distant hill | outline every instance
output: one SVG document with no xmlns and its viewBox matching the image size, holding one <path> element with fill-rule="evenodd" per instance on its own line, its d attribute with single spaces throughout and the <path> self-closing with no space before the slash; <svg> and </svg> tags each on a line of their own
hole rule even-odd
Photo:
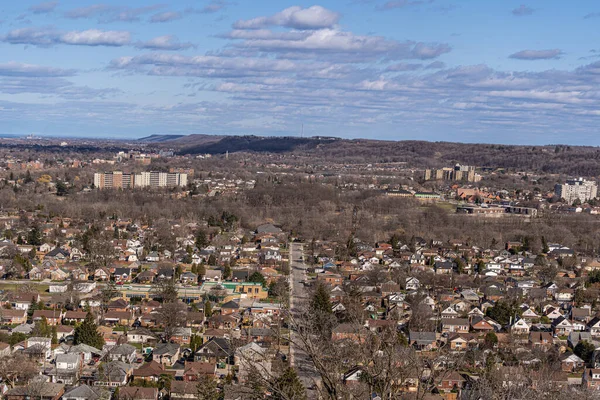
<svg viewBox="0 0 600 400">
<path fill-rule="evenodd" d="M 219 154 L 239 152 L 264 152 L 277 153 L 292 152 L 298 150 L 311 150 L 316 148 L 321 145 L 334 143 L 342 140 L 337 138 L 314 137 L 310 138 L 284 137 L 235 136 L 227 136 L 216 140 L 209 140 L 205 138 L 203 143 L 195 143 L 189 146 L 183 147 L 180 151 L 181 154 Z M 179 144 L 183 141 L 178 140 Z M 187 141 L 192 142 L 192 140 Z"/>
<path fill-rule="evenodd" d="M 150 143 L 161 143 L 178 139 L 186 136 L 184 135 L 152 135 L 138 139 L 139 142 Z"/>
</svg>

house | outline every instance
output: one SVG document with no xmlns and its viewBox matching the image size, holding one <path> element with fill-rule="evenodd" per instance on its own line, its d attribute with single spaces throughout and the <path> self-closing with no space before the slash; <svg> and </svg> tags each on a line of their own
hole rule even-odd
<svg viewBox="0 0 600 400">
<path fill-rule="evenodd" d="M 465 380 L 457 371 L 453 371 L 447 374 L 440 380 L 436 383 L 437 389 L 441 392 L 445 393 L 457 391 L 459 394 Z"/>
<path fill-rule="evenodd" d="M 191 284 L 197 284 L 198 280 L 198 275 L 191 272 L 183 272 L 185 273 L 181 274 L 180 279 L 181 283 L 188 285 Z"/>
<path fill-rule="evenodd" d="M 80 377 L 83 360 L 83 355 L 74 353 L 72 354 L 60 354 L 55 357 L 55 365 L 50 374 L 53 383 L 62 383 L 72 385 L 78 382 Z"/>
<path fill-rule="evenodd" d="M 159 393 L 158 388 L 144 387 L 136 387 L 129 386 L 120 388 L 117 399 L 120 400 L 158 400 Z"/>
<path fill-rule="evenodd" d="M 405 289 L 408 291 L 414 291 L 419 289 L 420 287 L 420 282 L 417 278 L 413 277 L 408 277 L 407 279 L 406 277 Z"/>
<path fill-rule="evenodd" d="M 73 326 L 62 325 L 58 325 L 60 326 L 57 326 L 57 338 L 59 342 L 65 339 L 70 336 L 74 335 L 75 330 Z"/>
<path fill-rule="evenodd" d="M 552 327 L 555 334 L 561 336 L 570 334 L 573 330 L 573 326 L 571 322 L 567 319 L 563 317 L 560 317 L 552 322 Z"/>
<path fill-rule="evenodd" d="M 544 348 L 549 349 L 554 343 L 553 337 L 551 333 L 547 332 L 530 332 L 529 337 L 529 342 L 532 347 L 539 348 Z"/>
<path fill-rule="evenodd" d="M 27 322 L 27 311 L 24 309 L 3 309 L 3 307 L 0 311 L 0 319 L 3 324 L 22 324 Z"/>
<path fill-rule="evenodd" d="M 56 383 L 45 383 L 39 386 L 38 382 L 34 382 L 27 386 L 18 386 L 8 391 L 5 395 L 5 400 L 28 400 L 32 399 L 41 400 L 59 400 L 65 391 L 65 385 Z"/>
<path fill-rule="evenodd" d="M 156 272 L 152 270 L 147 270 L 138 274 L 135 279 L 138 283 L 143 284 L 150 284 L 154 281 L 156 276 Z"/>
<path fill-rule="evenodd" d="M 0 358 L 8 356 L 11 354 L 11 348 L 9 344 L 2 342 L 0 342 Z"/>
<path fill-rule="evenodd" d="M 173 332 L 171 337 L 171 341 L 180 345 L 189 344 L 191 339 L 192 333 L 192 332 L 191 328 L 185 327 L 177 327 Z"/>
<path fill-rule="evenodd" d="M 450 334 L 452 335 L 448 337 L 448 342 L 450 345 L 450 349 L 454 351 L 466 351 L 468 346 L 468 340 L 464 337 L 459 334 L 453 333 L 455 334 Z"/>
<path fill-rule="evenodd" d="M 455 318 L 459 317 L 459 314 L 452 306 L 448 307 L 441 312 L 441 318 L 446 319 Z"/>
<path fill-rule="evenodd" d="M 212 338 L 201 346 L 196 352 L 194 356 L 196 361 L 207 361 L 217 363 L 223 361 L 228 362 L 232 361 L 233 351 L 228 340 L 222 338 L 218 338 L 214 337 L 216 338 Z"/>
<path fill-rule="evenodd" d="M 530 330 L 530 327 L 524 319 L 520 319 L 516 321 L 515 322 L 511 327 L 511 332 L 516 335 L 525 335 L 529 334 Z"/>
<path fill-rule="evenodd" d="M 170 394 L 170 400 L 193 400 L 197 399 L 197 382 L 175 381 L 171 383 Z"/>
<path fill-rule="evenodd" d="M 126 335 L 128 343 L 139 343 L 143 344 L 154 343 L 158 341 L 158 337 L 150 331 L 143 328 L 132 330 L 133 331 L 128 331 Z"/>
<path fill-rule="evenodd" d="M 67 392 L 63 395 L 62 400 L 99 400 L 107 397 L 104 393 L 104 389 L 96 387 L 91 387 L 87 385 L 83 384 L 73 388 Z"/>
<path fill-rule="evenodd" d="M 576 355 L 570 352 L 565 352 L 560 356 L 561 364 L 561 370 L 567 372 L 572 372 L 581 371 L 585 366 L 585 361 Z"/>
<path fill-rule="evenodd" d="M 127 344 L 121 344 L 113 347 L 109 347 L 107 353 L 107 358 L 112 361 L 119 361 L 130 364 L 134 362 L 137 358 L 136 353 L 136 349 L 134 346 Z"/>
<path fill-rule="evenodd" d="M 600 337 L 600 317 L 596 316 L 588 323 L 588 327 L 591 335 L 594 337 Z"/>
<path fill-rule="evenodd" d="M 592 390 L 600 390 L 600 369 L 591 368 L 589 369 L 585 368 L 583 374 L 582 379 L 582 383 L 585 388 Z"/>
<path fill-rule="evenodd" d="M 109 362 L 102 363 L 96 372 L 95 377 L 95 385 L 100 386 L 117 387 L 126 385 L 133 371 L 132 365 L 121 361 L 107 361 Z"/>
<path fill-rule="evenodd" d="M 62 322 L 63 314 L 61 310 L 53 309 L 51 310 L 35 310 L 32 317 L 33 321 L 37 322 L 45 318 L 49 326 L 53 326 L 58 325 Z"/>
<path fill-rule="evenodd" d="M 110 272 L 105 268 L 99 268 L 95 270 L 94 275 L 94 280 L 101 281 L 108 281 L 110 278 Z"/>
<path fill-rule="evenodd" d="M 186 361 L 184 366 L 183 381 L 190 382 L 197 381 L 203 376 L 214 376 L 216 373 L 216 363 L 210 362 L 197 362 L 199 361 L 191 362 Z"/>
<path fill-rule="evenodd" d="M 117 299 L 108 304 L 108 310 L 111 311 L 128 311 L 130 307 L 129 303 L 126 300 L 122 299 Z"/>
<path fill-rule="evenodd" d="M 245 383 L 252 372 L 257 371 L 256 366 L 259 365 L 261 366 L 258 373 L 265 378 L 268 378 L 269 374 L 271 374 L 271 368 L 272 366 L 268 356 L 268 348 L 259 346 L 257 343 L 252 342 L 244 346 L 237 348 L 235 354 L 235 364 L 238 368 L 238 378 L 240 382 Z"/>
<path fill-rule="evenodd" d="M 566 289 L 561 289 L 555 293 L 555 300 L 559 302 L 560 303 L 569 302 L 573 300 L 574 296 L 574 290 L 565 288 Z"/>
<path fill-rule="evenodd" d="M 468 333 L 470 324 L 468 319 L 456 318 L 452 318 L 448 319 L 442 319 L 442 333 Z"/>
<path fill-rule="evenodd" d="M 28 310 L 32 303 L 39 303 L 40 297 L 38 293 L 17 293 L 13 295 L 12 304 L 11 302 L 13 308 L 21 310 Z"/>
<path fill-rule="evenodd" d="M 589 332 L 585 332 L 573 331 L 568 335 L 567 344 L 573 349 L 575 348 L 580 341 L 587 341 L 591 343 L 593 342 L 591 333 Z"/>
<path fill-rule="evenodd" d="M 115 268 L 115 270 L 113 274 L 114 280 L 117 284 L 121 284 L 131 282 L 132 276 L 132 270 L 129 268 Z"/>
<path fill-rule="evenodd" d="M 437 347 L 436 332 L 421 332 L 409 331 L 409 344 L 418 350 L 427 351 L 433 350 Z"/>
<path fill-rule="evenodd" d="M 104 321 L 106 324 L 115 325 L 130 326 L 133 322 L 134 318 L 131 312 L 127 311 L 107 311 L 104 316 Z"/>
<path fill-rule="evenodd" d="M 72 323 L 83 322 L 87 316 L 87 312 L 74 310 L 75 311 L 67 311 L 64 313 L 63 320 L 65 322 Z"/>
<path fill-rule="evenodd" d="M 162 374 L 163 375 L 174 375 L 175 371 L 166 371 L 164 366 L 153 360 L 144 364 L 139 368 L 134 370 L 132 374 L 133 379 L 139 379 L 150 382 L 158 382 Z"/>
<path fill-rule="evenodd" d="M 178 361 L 180 357 L 180 348 L 179 344 L 173 343 L 159 343 L 154 349 L 152 355 L 152 359 L 158 363 L 165 366 L 171 367 L 174 363 Z"/>
<path fill-rule="evenodd" d="M 41 337 L 31 337 L 26 340 L 25 344 L 25 348 L 24 352 L 30 356 L 39 358 L 44 359 L 50 358 L 51 354 L 51 338 Z"/>
</svg>

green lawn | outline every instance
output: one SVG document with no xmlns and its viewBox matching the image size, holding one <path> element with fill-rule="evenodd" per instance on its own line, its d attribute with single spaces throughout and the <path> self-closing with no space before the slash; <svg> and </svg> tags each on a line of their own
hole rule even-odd
<svg viewBox="0 0 600 400">
<path fill-rule="evenodd" d="M 19 287 L 24 285 L 21 283 L 8 283 L 0 282 L 0 290 L 9 291 L 17 291 Z M 40 293 L 47 293 L 49 288 L 49 285 L 43 284 L 32 284 L 31 286 L 36 288 L 36 290 Z"/>
</svg>

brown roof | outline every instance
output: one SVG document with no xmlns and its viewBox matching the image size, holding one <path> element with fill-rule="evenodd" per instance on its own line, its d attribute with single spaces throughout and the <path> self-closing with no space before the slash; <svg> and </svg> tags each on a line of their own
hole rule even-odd
<svg viewBox="0 0 600 400">
<path fill-rule="evenodd" d="M 216 370 L 216 364 L 212 363 L 204 362 L 185 362 L 185 374 L 213 375 Z"/>
<path fill-rule="evenodd" d="M 7 317 L 23 317 L 26 312 L 26 310 L 12 309 L 1 309 L 0 311 L 0 315 Z"/>
<path fill-rule="evenodd" d="M 87 314 L 85 311 L 66 311 L 64 318 L 67 319 L 85 319 L 85 318 Z"/>
<path fill-rule="evenodd" d="M 16 302 L 28 302 L 30 303 L 34 298 L 36 302 L 39 301 L 39 294 L 37 293 L 15 293 L 13 296 L 13 300 Z"/>
<path fill-rule="evenodd" d="M 132 387 L 120 387 L 118 399 L 137 400 L 156 400 L 158 397 L 158 389 L 156 388 Z"/>
<path fill-rule="evenodd" d="M 133 370 L 133 376 L 138 377 L 142 377 L 159 376 L 168 372 L 164 370 L 164 366 L 153 360 L 144 364 L 140 368 Z"/>
<path fill-rule="evenodd" d="M 59 310 L 35 310 L 33 314 L 33 319 L 45 317 L 47 319 L 51 319 L 61 318 L 61 311 Z"/>
<path fill-rule="evenodd" d="M 107 319 L 112 319 L 116 318 L 121 319 L 129 319 L 133 318 L 131 312 L 127 311 L 108 311 L 107 313 L 106 311 L 104 318 Z"/>
</svg>

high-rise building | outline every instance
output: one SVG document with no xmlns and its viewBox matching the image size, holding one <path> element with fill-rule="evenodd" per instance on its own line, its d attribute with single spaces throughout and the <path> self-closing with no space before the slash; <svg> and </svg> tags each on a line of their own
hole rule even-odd
<svg viewBox="0 0 600 400">
<path fill-rule="evenodd" d="M 589 200 L 597 197 L 597 183 L 594 181 L 588 181 L 581 178 L 573 179 L 567 180 L 565 184 L 559 184 L 555 185 L 555 194 L 560 198 L 564 199 L 567 203 L 571 204 L 578 200 L 583 203 Z"/>
<path fill-rule="evenodd" d="M 481 175 L 475 173 L 475 167 L 471 166 L 466 166 L 457 164 L 453 167 L 446 167 L 439 169 L 426 169 L 424 173 L 424 181 L 433 180 L 456 181 L 479 182 L 481 179 Z"/>
<path fill-rule="evenodd" d="M 119 188 L 117 189 L 130 188 L 143 188 L 148 187 L 153 188 L 187 186 L 187 174 L 182 173 L 150 172 L 142 172 L 138 174 L 124 173 L 120 171 L 114 171 L 105 173 L 94 173 L 94 184 L 96 188 L 100 189 Z"/>
</svg>

